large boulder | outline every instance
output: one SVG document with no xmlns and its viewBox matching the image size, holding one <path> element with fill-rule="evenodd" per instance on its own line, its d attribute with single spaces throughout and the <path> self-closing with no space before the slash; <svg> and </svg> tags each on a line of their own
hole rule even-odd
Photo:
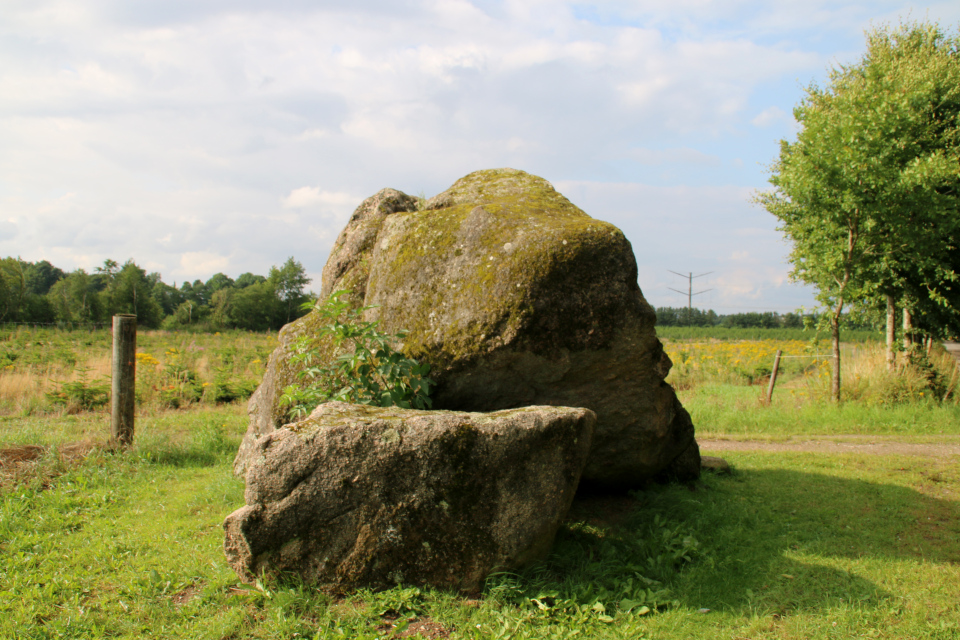
<svg viewBox="0 0 960 640">
<path fill-rule="evenodd" d="M 597 431 L 584 479 L 594 484 L 619 489 L 637 486 L 654 477 L 689 479 L 700 473 L 692 421 L 664 379 L 672 365 L 655 334 L 655 313 L 640 291 L 633 248 L 618 228 L 588 216 L 542 179 L 515 169 L 477 171 L 457 181 L 451 188 L 425 202 L 388 188 L 362 202 L 337 240 L 323 272 L 321 298 L 339 289 L 351 289 L 355 305 L 379 305 L 367 314 L 387 331 L 409 330 L 403 351 L 433 366 L 435 408 L 472 411 L 488 411 L 532 405 L 588 407 L 598 415 Z M 257 439 L 285 422 L 277 402 L 280 390 L 297 379 L 289 358 L 291 342 L 301 333 L 316 334 L 320 319 L 313 313 L 284 328 L 261 384 L 249 403 L 251 422 L 234 467 L 239 474 L 247 468 Z"/>
<path fill-rule="evenodd" d="M 384 588 L 400 584 L 427 585 L 476 593 L 493 570 L 515 570 L 545 556 L 570 505 L 587 457 L 596 417 L 587 409 L 531 407 L 484 414 L 378 408 L 334 402 L 320 405 L 308 419 L 271 432 L 256 442 L 254 460 L 247 475 L 246 504 L 225 519 L 225 551 L 230 564 L 246 582 L 265 574 L 288 573 L 341 592 L 361 587 Z"/>
</svg>

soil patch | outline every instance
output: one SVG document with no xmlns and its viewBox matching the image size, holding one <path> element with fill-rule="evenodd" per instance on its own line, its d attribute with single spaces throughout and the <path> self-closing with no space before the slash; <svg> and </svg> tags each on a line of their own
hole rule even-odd
<svg viewBox="0 0 960 640">
<path fill-rule="evenodd" d="M 200 585 L 193 584 L 187 587 L 171 596 L 171 599 L 174 604 L 178 606 L 182 606 L 190 602 L 201 590 Z"/>
<path fill-rule="evenodd" d="M 378 627 L 379 631 L 387 633 L 396 634 L 392 637 L 405 638 L 416 636 L 427 639 L 435 639 L 448 638 L 452 630 L 445 627 L 441 624 L 428 617 L 424 617 L 411 620 L 407 627 L 398 633 L 395 631 L 400 625 L 394 620 L 389 620 Z"/>
<path fill-rule="evenodd" d="M 31 468 L 35 468 L 40 464 L 51 447 L 36 445 L 20 445 L 0 449 L 0 486 L 11 480 L 15 484 L 19 478 L 30 476 Z M 57 458 L 64 464 L 72 464 L 84 458 L 99 445 L 90 441 L 71 443 L 56 447 Z"/>
</svg>

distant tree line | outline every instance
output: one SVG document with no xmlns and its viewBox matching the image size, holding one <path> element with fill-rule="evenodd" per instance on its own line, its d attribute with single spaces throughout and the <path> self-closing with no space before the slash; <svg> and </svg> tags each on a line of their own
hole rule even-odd
<svg viewBox="0 0 960 640">
<path fill-rule="evenodd" d="M 0 261 L 0 322 L 80 324 L 108 323 L 114 314 L 131 313 L 137 316 L 139 325 L 150 328 L 180 329 L 185 328 L 205 329 L 234 328 L 258 331 L 275 330 L 302 315 L 301 304 L 313 296 L 304 289 L 311 282 L 302 265 L 291 256 L 283 265 L 271 267 L 266 276 L 244 273 L 235 280 L 220 272 L 205 281 L 184 282 L 178 287 L 163 282 L 159 273 L 148 273 L 131 259 L 121 265 L 110 258 L 90 273 L 80 268 L 68 273 L 46 261 L 31 262 L 8 256 Z"/>
<path fill-rule="evenodd" d="M 806 327 L 815 327 L 819 319 L 818 314 L 808 314 L 793 312 L 782 314 L 775 312 L 751 312 L 720 315 L 712 310 L 703 310 L 692 308 L 660 307 L 656 309 L 658 326 L 707 327 L 782 329 L 802 329 Z M 878 326 L 862 318 L 845 317 L 844 324 L 847 328 L 862 330 L 876 330 Z"/>
</svg>

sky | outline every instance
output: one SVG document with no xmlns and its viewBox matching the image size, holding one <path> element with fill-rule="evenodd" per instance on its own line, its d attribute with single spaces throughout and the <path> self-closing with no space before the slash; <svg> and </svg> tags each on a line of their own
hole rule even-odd
<svg viewBox="0 0 960 640">
<path fill-rule="evenodd" d="M 4 0 L 0 7 L 0 255 L 49 261 L 66 271 L 130 259 L 169 283 L 250 272 L 262 274 L 292 256 L 302 263 L 319 292 L 321 271 L 336 237 L 359 202 L 387 186 L 428 198 L 474 170 L 511 166 L 543 177 L 588 214 L 621 227 L 636 253 L 641 290 L 653 306 L 686 306 L 689 279 L 670 272 L 693 275 L 694 306 L 723 313 L 790 310 L 814 306 L 812 289 L 789 281 L 789 249 L 770 214 L 750 201 L 752 193 L 764 189 L 781 140 L 796 136 L 792 112 L 811 83 L 826 84 L 830 68 L 860 59 L 866 29 L 907 20 L 937 21 L 950 31 L 960 25 L 960 2 L 805 0 L 616 0 L 588 3 L 547 0 Z"/>
</svg>

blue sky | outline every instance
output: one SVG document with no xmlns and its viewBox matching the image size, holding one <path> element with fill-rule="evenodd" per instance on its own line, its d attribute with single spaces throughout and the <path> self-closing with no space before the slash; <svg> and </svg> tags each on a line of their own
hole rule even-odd
<svg viewBox="0 0 960 640">
<path fill-rule="evenodd" d="M 902 19 L 935 20 L 950 30 L 960 25 L 960 3 L 707 0 L 579 2 L 528 0 L 357 0 L 350 2 L 291 0 L 5 0 L 0 8 L 0 254 L 90 270 L 108 258 L 134 261 L 170 282 L 265 271 L 293 254 L 318 282 L 331 245 L 355 206 L 384 186 L 432 196 L 474 169 L 510 166 L 543 176 L 590 215 L 619 225 L 635 247 L 643 292 L 654 306 L 683 306 L 686 282 L 669 271 L 713 274 L 696 280 L 696 305 L 723 313 L 750 310 L 788 311 L 813 302 L 810 289 L 788 282 L 787 246 L 772 217 L 749 202 L 751 193 L 766 186 L 766 166 L 775 158 L 779 140 L 795 135 L 792 110 L 810 82 L 824 82 L 832 65 L 855 62 L 862 53 L 864 29 Z"/>
</svg>

